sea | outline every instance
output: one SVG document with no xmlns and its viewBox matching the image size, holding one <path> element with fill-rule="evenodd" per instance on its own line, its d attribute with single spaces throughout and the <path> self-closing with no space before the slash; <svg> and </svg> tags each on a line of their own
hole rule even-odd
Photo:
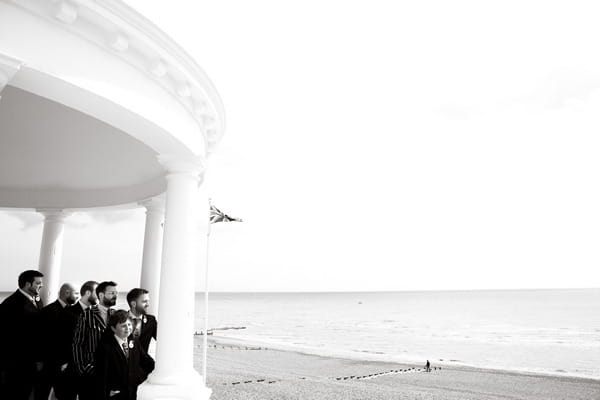
<svg viewBox="0 0 600 400">
<path fill-rule="evenodd" d="M 399 292 L 293 293 L 209 293 L 208 327 L 214 338 L 317 355 L 421 365 L 428 359 L 433 366 L 467 366 L 510 371 L 590 378 L 600 380 L 600 289 L 554 289 L 546 290 L 425 291 Z M 196 293 L 195 332 L 204 331 L 204 293 Z M 125 294 L 120 294 L 118 306 L 125 307 Z M 0 293 L 1 300 L 10 293 Z"/>
<path fill-rule="evenodd" d="M 310 354 L 422 365 L 429 360 L 433 366 L 451 365 L 600 379 L 600 289 L 555 289 L 549 290 L 517 290 L 393 292 L 305 293 L 210 293 L 208 325 L 214 336 Z M 198 332 L 204 329 L 204 306 L 203 293 L 196 296 L 196 328 Z"/>
</svg>

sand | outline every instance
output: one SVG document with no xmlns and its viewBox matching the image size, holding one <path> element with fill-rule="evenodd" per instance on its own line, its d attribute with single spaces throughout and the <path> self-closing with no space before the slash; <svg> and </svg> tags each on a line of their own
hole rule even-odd
<svg viewBox="0 0 600 400">
<path fill-rule="evenodd" d="M 444 367 L 427 372 L 417 370 L 423 366 L 323 357 L 273 349 L 266 347 L 236 343 L 210 336 L 209 342 L 207 384 L 213 391 L 211 400 L 260 399 L 442 399 L 446 400 L 461 399 L 541 399 L 600 400 L 600 380 L 528 374 L 461 367 Z M 202 337 L 197 335 L 195 357 L 197 370 L 202 371 Z"/>
</svg>

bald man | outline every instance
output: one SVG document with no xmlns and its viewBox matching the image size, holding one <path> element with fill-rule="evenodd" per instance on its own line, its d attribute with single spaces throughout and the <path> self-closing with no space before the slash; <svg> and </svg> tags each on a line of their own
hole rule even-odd
<svg viewBox="0 0 600 400">
<path fill-rule="evenodd" d="M 62 332 L 61 323 L 61 317 L 64 310 L 76 303 L 79 298 L 79 292 L 71 283 L 65 283 L 60 287 L 58 299 L 54 302 L 44 307 L 41 312 L 44 336 L 41 344 L 42 348 L 40 350 L 43 355 L 43 361 L 44 363 L 40 378 L 35 389 L 35 400 L 47 400 L 52 387 L 57 393 L 57 379 L 60 373 L 60 366 L 58 350 L 61 348 L 57 345 Z"/>
</svg>

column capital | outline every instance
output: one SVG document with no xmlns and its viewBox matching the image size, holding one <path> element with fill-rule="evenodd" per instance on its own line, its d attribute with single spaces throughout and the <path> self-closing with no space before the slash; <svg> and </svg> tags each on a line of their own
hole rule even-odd
<svg viewBox="0 0 600 400">
<path fill-rule="evenodd" d="M 0 93 L 12 78 L 19 70 L 24 61 L 22 61 L 14 58 L 4 54 L 0 53 Z"/>
<path fill-rule="evenodd" d="M 157 155 L 158 161 L 167 171 L 167 178 L 176 175 L 186 175 L 194 178 L 198 180 L 206 167 L 206 160 L 204 156 L 182 155 Z"/>
<path fill-rule="evenodd" d="M 71 212 L 63 210 L 64 209 L 36 209 L 36 211 L 44 216 L 45 221 L 64 221 L 67 217 L 71 215 Z"/>
<path fill-rule="evenodd" d="M 159 212 L 164 214 L 165 210 L 165 200 L 164 195 L 154 197 L 138 202 L 138 204 L 146 208 L 146 214 L 150 214 L 155 212 Z"/>
</svg>

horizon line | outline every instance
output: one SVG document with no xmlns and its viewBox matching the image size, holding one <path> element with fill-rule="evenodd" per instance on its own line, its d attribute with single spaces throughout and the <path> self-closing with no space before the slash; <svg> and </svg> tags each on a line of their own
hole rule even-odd
<svg viewBox="0 0 600 400">
<path fill-rule="evenodd" d="M 275 294 L 290 293 L 304 294 L 315 293 L 392 293 L 405 292 L 409 293 L 416 292 L 464 292 L 487 291 L 539 291 L 562 290 L 600 290 L 600 287 L 556 287 L 554 288 L 502 288 L 466 289 L 431 289 L 389 290 L 325 290 L 309 291 L 305 290 L 291 291 L 261 291 L 263 290 L 255 291 L 248 290 L 234 291 L 221 290 L 209 291 L 209 293 L 245 293 L 249 294 L 258 293 L 271 293 Z M 201 289 L 194 293 L 205 293 Z"/>
<path fill-rule="evenodd" d="M 290 290 L 286 291 L 268 290 L 219 290 L 209 291 L 209 293 L 240 294 L 297 294 L 340 293 L 397 293 L 401 292 L 405 293 L 424 292 L 477 292 L 486 291 L 490 292 L 495 291 L 540 291 L 563 290 L 600 290 L 600 287 L 563 287 L 541 288 L 487 288 L 475 289 L 471 288 L 467 289 L 406 289 L 364 290 Z M 8 289 L 4 290 L 0 290 L 0 293 L 5 292 L 11 292 L 17 289 Z M 201 290 L 195 290 L 194 293 L 205 293 Z M 119 293 L 128 293 L 126 289 L 125 291 L 119 291 Z"/>
</svg>

